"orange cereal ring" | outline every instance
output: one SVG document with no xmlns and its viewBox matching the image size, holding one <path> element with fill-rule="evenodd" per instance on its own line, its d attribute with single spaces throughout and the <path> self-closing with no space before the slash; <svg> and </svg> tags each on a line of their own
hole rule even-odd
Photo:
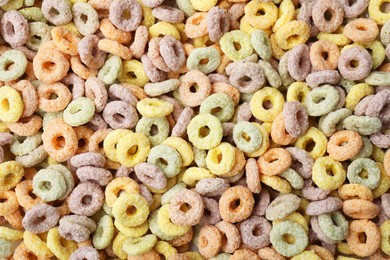
<svg viewBox="0 0 390 260">
<path fill-rule="evenodd" d="M 259 158 L 257 162 L 258 162 L 260 173 L 269 176 L 277 175 L 282 173 L 289 168 L 292 162 L 291 156 L 290 155 L 285 149 L 281 148 L 273 148 L 271 149 L 270 149 L 266 152 L 260 157 Z"/>
<path fill-rule="evenodd" d="M 105 18 L 101 20 L 99 29 L 106 38 L 117 42 L 121 44 L 129 44 L 132 38 L 132 34 L 129 32 L 122 31 L 116 28 L 111 22 L 108 18 Z"/>
<path fill-rule="evenodd" d="M 271 137 L 273 142 L 280 145 L 287 145 L 293 143 L 298 139 L 293 137 L 286 131 L 285 126 L 285 122 L 283 117 L 283 113 L 281 113 L 273 120 L 271 128 Z"/>
<path fill-rule="evenodd" d="M 22 226 L 22 221 L 25 213 L 23 209 L 18 207 L 19 208 L 15 211 L 9 214 L 4 215 L 4 217 L 11 226 L 16 229 L 20 230 L 24 229 L 23 224 Z M 23 211 L 23 215 L 22 213 Z"/>
<path fill-rule="evenodd" d="M 131 52 L 130 48 L 126 47 L 123 45 L 115 41 L 108 39 L 101 39 L 98 44 L 98 48 L 103 51 L 120 57 L 124 59 L 125 60 L 130 60 L 132 56 L 132 52 Z"/>
<path fill-rule="evenodd" d="M 376 22 L 370 19 L 364 18 L 358 18 L 356 19 L 351 21 L 345 25 L 343 32 L 345 36 L 346 36 L 353 41 L 360 44 L 369 43 L 375 40 L 379 33 L 379 30 L 377 25 Z"/>
<path fill-rule="evenodd" d="M 43 203 L 43 201 L 37 196 L 33 196 L 32 190 L 33 192 L 32 180 L 22 180 L 15 188 L 15 193 L 18 201 L 20 205 L 21 206 L 27 210 L 38 204 Z"/>
<path fill-rule="evenodd" d="M 204 225 L 201 229 L 199 233 L 198 240 L 198 247 L 199 253 L 203 256 L 208 259 L 215 256 L 219 251 L 222 245 L 222 236 L 218 229 L 214 226 L 208 225 Z"/>
<path fill-rule="evenodd" d="M 72 127 L 67 124 L 61 119 L 58 118 L 53 120 L 46 126 L 42 135 L 42 139 L 44 147 L 49 156 L 59 162 L 65 161 L 69 159 L 76 153 L 78 146 L 78 141 L 77 136 L 75 132 Z"/>
<path fill-rule="evenodd" d="M 112 129 L 101 129 L 93 133 L 89 140 L 88 147 L 89 152 L 94 152 L 102 154 L 104 154 L 103 143 L 104 140 L 108 133 L 112 131 Z"/>
<path fill-rule="evenodd" d="M 240 150 L 236 148 L 235 151 L 235 163 L 233 167 L 229 172 L 219 175 L 221 177 L 233 177 L 237 175 L 241 172 L 244 167 L 246 163 L 246 161 L 244 153 Z"/>
<path fill-rule="evenodd" d="M 281 260 L 285 260 L 285 258 L 281 255 L 274 249 L 270 247 L 266 247 L 258 250 L 258 255 L 259 255 L 261 259 L 266 259 Z"/>
<path fill-rule="evenodd" d="M 0 191 L 0 216 L 4 216 L 8 214 L 10 214 L 14 212 L 18 209 L 19 206 L 15 192 L 8 190 L 10 191 Z"/>
<path fill-rule="evenodd" d="M 78 147 L 76 153 L 77 154 L 84 153 L 89 151 L 89 142 L 91 137 L 94 133 L 95 132 L 91 129 L 85 126 L 79 126 L 74 128 L 78 141 Z"/>
<path fill-rule="evenodd" d="M 70 101 L 71 101 L 72 95 L 69 89 L 63 83 L 58 82 L 51 84 L 41 84 L 38 86 L 37 93 L 39 98 L 38 107 L 46 112 L 57 112 L 62 110 L 66 108 Z M 52 99 L 53 94 L 57 98 Z"/>
<path fill-rule="evenodd" d="M 346 239 L 349 247 L 352 252 L 358 256 L 363 257 L 367 257 L 373 254 L 379 248 L 380 244 L 380 231 L 376 224 L 371 221 L 367 220 L 353 220 L 349 226 L 349 230 L 348 235 Z M 360 238 L 363 233 L 366 238 L 363 243 Z"/>
<path fill-rule="evenodd" d="M 357 199 L 349 199 L 351 200 L 347 200 L 343 201 L 342 208 L 344 214 L 352 218 L 357 219 L 370 219 L 374 218 L 379 214 L 380 210 L 380 209 L 377 205 L 372 202 L 367 200 Z"/>
<path fill-rule="evenodd" d="M 373 194 L 371 190 L 366 186 L 361 184 L 343 184 L 338 190 L 338 195 L 339 195 L 341 199 L 346 200 L 354 199 L 358 198 L 364 200 L 372 201 L 373 199 Z"/>
<path fill-rule="evenodd" d="M 387 174 L 388 175 L 390 176 L 390 149 L 388 149 L 385 154 L 384 156 L 383 163 L 385 171 Z"/>
<path fill-rule="evenodd" d="M 207 13 L 203 12 L 198 12 L 187 18 L 184 31 L 189 38 L 196 38 L 201 37 L 207 34 L 207 28 L 208 24 L 207 23 Z"/>
<path fill-rule="evenodd" d="M 254 206 L 254 200 L 253 195 L 247 187 L 241 186 L 236 186 L 228 189 L 223 193 L 219 201 L 219 208 L 222 219 L 228 222 L 234 223 L 239 222 L 247 218 L 251 215 L 252 210 Z"/>
<path fill-rule="evenodd" d="M 243 248 L 245 249 L 240 249 L 235 251 L 233 255 L 231 256 L 229 260 L 261 260 L 260 258 L 257 254 L 250 250 Z"/>
<path fill-rule="evenodd" d="M 77 55 L 78 51 L 78 43 L 81 39 L 78 37 L 71 31 L 66 27 L 64 26 L 60 26 L 58 27 L 54 27 L 51 31 L 51 33 L 54 43 L 58 49 L 59 50 L 64 53 L 71 55 Z"/>
<path fill-rule="evenodd" d="M 222 93 L 226 94 L 231 97 L 236 107 L 239 103 L 240 99 L 240 93 L 238 89 L 234 87 L 229 84 L 221 82 L 217 82 L 217 83 L 212 84 L 211 88 L 211 92 L 212 94 L 217 93 Z"/>
<path fill-rule="evenodd" d="M 363 145 L 363 142 L 361 137 L 357 132 L 348 130 L 342 130 L 333 134 L 330 138 L 327 145 L 327 151 L 330 157 L 338 161 L 345 161 L 357 155 L 360 151 Z"/>
<path fill-rule="evenodd" d="M 12 87 L 18 91 L 21 95 L 23 101 L 24 107 L 22 118 L 24 117 L 28 117 L 34 114 L 34 113 L 38 106 L 38 97 L 36 89 L 30 82 L 29 80 L 21 80 L 12 86 Z"/>
<path fill-rule="evenodd" d="M 383 65 L 379 67 L 379 71 L 388 72 L 390 72 L 390 63 L 387 63 L 383 64 Z"/>
<path fill-rule="evenodd" d="M 23 118 L 21 118 L 18 122 L 12 123 L 8 123 L 7 125 L 10 130 L 16 134 L 20 136 L 29 136 L 33 135 L 39 131 L 42 126 L 42 118 L 37 115 L 32 115 L 34 116 Z"/>
<path fill-rule="evenodd" d="M 78 55 L 76 56 L 72 56 L 70 59 L 70 63 L 72 71 L 76 74 L 81 78 L 86 80 L 87 79 L 91 77 L 96 77 L 98 73 L 99 72 L 95 69 L 90 68 L 84 65 L 81 61 L 80 57 Z"/>
<path fill-rule="evenodd" d="M 13 255 L 13 259 L 22 260 L 38 259 L 39 260 L 48 260 L 51 258 L 45 258 L 39 257 L 30 250 L 27 247 L 22 241 L 16 248 Z"/>
<path fill-rule="evenodd" d="M 340 52 L 337 46 L 337 45 L 332 42 L 324 40 L 320 40 L 313 43 L 310 48 L 310 61 L 314 69 L 319 70 L 333 70 L 337 68 L 338 60 L 338 59 Z"/>
<path fill-rule="evenodd" d="M 335 259 L 331 252 L 330 252 L 327 248 L 316 245 L 311 245 L 307 247 L 307 251 L 308 250 L 312 251 L 322 259 L 330 260 L 334 260 Z"/>
<path fill-rule="evenodd" d="M 50 50 L 40 50 L 34 58 L 33 61 L 33 68 L 36 78 L 41 81 L 47 84 L 51 84 L 61 80 L 66 76 L 70 66 L 69 62 L 63 53 L 54 48 L 50 48 Z"/>
<path fill-rule="evenodd" d="M 121 85 L 127 88 L 136 96 L 138 100 L 140 100 L 144 99 L 148 97 L 143 88 L 139 87 L 139 86 L 127 83 L 121 83 Z"/>
</svg>

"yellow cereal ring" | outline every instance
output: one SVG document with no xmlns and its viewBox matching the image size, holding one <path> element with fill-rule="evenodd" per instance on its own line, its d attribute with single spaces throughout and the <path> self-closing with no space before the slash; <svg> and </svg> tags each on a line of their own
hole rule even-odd
<svg viewBox="0 0 390 260">
<path fill-rule="evenodd" d="M 286 98 L 287 102 L 296 101 L 301 102 L 303 105 L 305 100 L 305 99 L 309 92 L 310 92 L 310 88 L 308 86 L 305 82 L 294 82 L 289 86 L 287 90 L 287 94 Z"/>
<path fill-rule="evenodd" d="M 366 96 L 370 95 L 374 93 L 374 88 L 371 86 L 365 83 L 360 83 L 353 86 L 352 87 L 346 97 L 346 100 L 345 107 L 353 111 L 357 103 Z"/>
<path fill-rule="evenodd" d="M 172 246 L 172 245 L 165 241 L 158 241 L 154 247 L 153 250 L 157 253 L 164 256 L 166 260 L 167 259 L 168 259 L 172 256 L 178 253 L 176 248 Z"/>
<path fill-rule="evenodd" d="M 215 177 L 210 171 L 204 168 L 194 167 L 190 167 L 185 170 L 182 176 L 182 177 L 181 181 L 185 184 L 189 186 L 195 186 L 198 181 L 205 178 L 211 178 Z"/>
<path fill-rule="evenodd" d="M 134 227 L 141 225 L 145 222 L 149 214 L 149 207 L 146 199 L 139 194 L 135 193 L 122 193 L 119 197 L 114 203 L 112 209 L 112 213 L 116 220 L 127 226 Z"/>
<path fill-rule="evenodd" d="M 230 171 L 233 167 L 235 163 L 235 146 L 234 148 L 231 144 L 224 142 L 223 142 L 216 147 L 208 151 L 206 158 L 206 163 L 207 167 L 213 174 L 218 175 L 222 175 Z"/>
<path fill-rule="evenodd" d="M 254 152 L 245 154 L 249 157 L 258 157 L 264 154 L 267 150 L 270 144 L 269 135 L 270 131 L 267 131 L 265 127 L 265 123 L 262 124 L 264 125 L 260 125 L 256 123 L 253 123 L 255 126 L 259 128 L 262 136 L 262 142 L 259 148 Z"/>
<path fill-rule="evenodd" d="M 127 237 L 132 238 L 140 237 L 146 234 L 149 228 L 149 224 L 148 221 L 146 221 L 142 224 L 138 226 L 132 227 L 127 226 L 122 223 L 122 222 L 115 219 L 114 224 L 117 229 L 123 234 Z"/>
<path fill-rule="evenodd" d="M 278 18 L 275 23 L 272 29 L 273 32 L 275 32 L 282 26 L 288 22 L 292 21 L 294 18 L 295 12 L 295 8 L 293 2 L 290 0 L 283 0 L 280 5 L 279 8 L 279 13 Z"/>
<path fill-rule="evenodd" d="M 233 60 L 233 61 L 237 60 L 241 60 L 251 55 L 253 51 L 252 44 L 251 46 L 250 36 L 242 31 L 238 30 L 234 30 L 224 34 L 220 40 L 221 49 L 229 59 Z M 241 47 L 237 50 L 235 43 L 238 43 Z"/>
<path fill-rule="evenodd" d="M 373 42 L 368 44 L 363 44 L 363 47 L 372 51 L 369 53 L 371 53 L 373 65 L 373 70 L 378 68 L 383 62 L 386 56 L 386 52 L 385 49 L 380 41 L 377 40 Z"/>
<path fill-rule="evenodd" d="M 281 193 L 290 193 L 292 189 L 291 186 L 288 181 L 284 179 L 277 176 L 269 176 L 261 174 L 260 177 L 260 181 L 266 185 Z"/>
<path fill-rule="evenodd" d="M 142 0 L 137 0 L 137 2 L 141 5 L 143 14 L 143 18 L 141 22 L 141 24 L 147 27 L 148 27 L 152 26 L 155 22 L 155 18 L 152 13 L 152 9 L 148 7 L 143 4 Z"/>
<path fill-rule="evenodd" d="M 190 122 L 187 128 L 187 133 L 189 141 L 197 148 L 203 150 L 207 149 L 211 149 L 217 146 L 221 141 L 223 135 L 223 131 L 221 123 L 218 118 L 210 114 L 200 114 L 194 117 Z"/>
<path fill-rule="evenodd" d="M 240 30 L 245 33 L 249 35 L 251 35 L 254 31 L 258 30 L 255 28 L 250 24 L 248 16 L 245 15 L 241 18 L 240 23 Z"/>
<path fill-rule="evenodd" d="M 161 99 L 155 98 L 146 98 L 144 99 L 143 99 L 137 103 L 137 109 L 142 116 L 149 117 L 164 117 L 170 114 L 173 110 L 173 106 L 171 103 Z"/>
<path fill-rule="evenodd" d="M 331 33 L 321 32 L 316 35 L 317 39 L 322 40 L 333 42 L 335 44 L 339 46 L 344 46 L 350 43 L 351 41 L 348 37 L 343 34 L 343 26 L 341 26 L 333 33 Z"/>
<path fill-rule="evenodd" d="M 375 145 L 373 145 L 373 151 L 371 156 L 376 162 L 380 162 L 383 163 L 385 153 L 384 152 L 382 149 Z"/>
<path fill-rule="evenodd" d="M 194 154 L 190 145 L 183 139 L 179 137 L 169 137 L 161 143 L 169 146 L 177 150 L 181 156 L 182 158 L 182 166 L 187 166 L 191 164 L 194 159 Z"/>
<path fill-rule="evenodd" d="M 119 232 L 115 238 L 114 238 L 112 246 L 113 251 L 115 255 L 119 257 L 119 258 L 123 260 L 127 259 L 127 254 L 122 248 L 124 242 L 127 238 L 126 236 Z"/>
<path fill-rule="evenodd" d="M 181 236 L 187 233 L 191 226 L 181 226 L 173 224 L 170 219 L 169 214 L 169 204 L 165 204 L 160 208 L 158 212 L 158 216 L 157 220 L 158 226 L 162 232 L 170 236 Z"/>
<path fill-rule="evenodd" d="M 175 38 L 176 40 L 180 40 L 180 34 L 177 28 L 173 25 L 167 22 L 159 22 L 157 23 L 152 25 L 149 29 L 149 34 L 151 38 L 164 36 L 169 35 Z"/>
<path fill-rule="evenodd" d="M 390 220 L 386 220 L 380 227 L 381 238 L 381 242 L 380 247 L 383 252 L 388 255 L 390 255 L 390 239 L 389 241 L 390 233 Z"/>
<path fill-rule="evenodd" d="M 23 232 L 21 231 L 15 230 L 4 226 L 0 226 L 0 238 L 8 240 L 13 241 L 19 240 L 23 238 Z"/>
<path fill-rule="evenodd" d="M 53 254 L 48 247 L 45 241 L 42 240 L 38 235 L 34 234 L 29 231 L 26 230 L 23 235 L 23 241 L 28 249 L 32 251 L 33 253 L 39 257 L 45 258 L 49 258 L 54 256 Z M 41 236 L 44 234 L 40 234 Z"/>
<path fill-rule="evenodd" d="M 47 236 L 47 246 L 55 256 L 61 260 L 65 260 L 69 259 L 70 255 L 77 249 L 77 245 L 75 242 L 64 239 L 60 236 L 59 232 L 57 227 L 50 229 Z"/>
<path fill-rule="evenodd" d="M 114 179 L 106 186 L 105 193 L 106 204 L 111 208 L 119 196 L 120 191 L 124 191 L 127 193 L 139 193 L 140 191 L 139 186 L 136 181 L 128 177 L 118 177 Z"/>
<path fill-rule="evenodd" d="M 323 190 L 333 190 L 337 189 L 342 186 L 346 178 L 346 172 L 340 162 L 335 160 L 328 156 L 324 157 L 321 157 L 316 160 L 313 166 L 312 173 L 312 178 L 314 182 L 317 186 Z M 329 172 L 333 173 L 330 175 L 327 173 Z"/>
<path fill-rule="evenodd" d="M 123 250 L 129 255 L 140 255 L 149 252 L 155 245 L 157 241 L 157 237 L 153 234 L 149 234 L 142 237 L 134 238 L 127 238 L 124 242 L 122 246 Z"/>
<path fill-rule="evenodd" d="M 273 56 L 278 60 L 279 60 L 283 57 L 282 56 L 287 52 L 281 48 L 278 44 L 276 40 L 275 34 L 271 34 L 269 37 L 272 52 L 272 56 Z"/>
<path fill-rule="evenodd" d="M 266 87 L 262 89 L 257 91 L 253 96 L 250 102 L 250 108 L 254 117 L 260 120 L 260 121 L 269 122 L 273 121 L 276 117 L 282 111 L 284 103 L 284 98 L 282 94 L 276 88 Z M 272 108 L 268 109 L 264 108 L 263 103 L 268 101 L 272 104 Z"/>
<path fill-rule="evenodd" d="M 308 145 L 314 143 L 314 148 L 310 151 L 308 151 L 309 155 L 315 159 L 316 159 L 324 155 L 326 151 L 327 147 L 327 139 L 325 135 L 318 129 L 314 127 L 310 127 L 306 133 L 306 134 L 298 138 L 296 142 L 295 141 L 295 146 L 298 148 L 306 150 L 308 147 Z"/>
<path fill-rule="evenodd" d="M 24 174 L 24 170 L 23 166 L 19 163 L 15 161 L 9 161 L 0 164 L 0 190 L 5 191 L 14 188 L 20 181 L 23 178 Z"/>
<path fill-rule="evenodd" d="M 309 232 L 309 228 L 308 223 L 304 216 L 297 212 L 294 212 L 292 213 L 286 217 L 282 219 L 278 219 L 273 221 L 272 223 L 273 225 L 287 220 L 295 222 L 302 226 L 305 230 L 307 234 Z"/>
<path fill-rule="evenodd" d="M 117 145 L 117 159 L 123 166 L 128 167 L 133 167 L 139 163 L 146 161 L 148 155 L 150 150 L 150 143 L 148 138 L 142 133 L 130 133 L 126 135 L 121 139 L 120 139 Z"/>
<path fill-rule="evenodd" d="M 382 163 L 376 162 L 377 165 L 380 170 L 380 178 L 378 186 L 373 190 L 372 191 L 374 198 L 378 198 L 383 194 L 387 192 L 390 188 L 390 176 L 386 174 L 386 172 Z"/>
<path fill-rule="evenodd" d="M 10 123 L 17 122 L 22 115 L 23 114 L 24 106 L 22 99 L 18 91 L 15 90 L 15 89 L 8 86 L 5 86 L 0 88 L 0 119 L 4 122 Z"/>
<path fill-rule="evenodd" d="M 158 190 L 146 185 L 151 192 L 153 193 L 162 194 L 166 192 L 175 185 L 176 185 L 177 181 L 177 177 L 175 176 L 176 177 L 168 178 L 167 180 L 167 184 L 165 188 L 160 190 Z"/>
<path fill-rule="evenodd" d="M 347 243 L 345 242 L 341 242 L 337 243 L 337 244 L 336 248 L 339 253 L 348 255 L 352 255 L 354 254 Z"/>
<path fill-rule="evenodd" d="M 286 23 L 279 28 L 276 32 L 275 35 L 275 39 L 277 43 L 282 49 L 287 50 L 291 49 L 300 44 L 304 43 L 309 39 L 310 35 L 310 28 L 308 24 L 302 21 L 298 21 L 294 20 Z"/>
<path fill-rule="evenodd" d="M 127 83 L 142 87 L 147 83 L 149 82 L 149 79 L 146 74 L 143 67 L 142 63 L 136 60 L 127 60 L 122 63 L 122 68 L 118 76 L 118 81 L 121 83 Z"/>
<path fill-rule="evenodd" d="M 390 13 L 386 12 L 382 12 L 381 8 L 382 4 L 389 2 L 386 0 L 370 0 L 369 2 L 368 9 L 369 17 L 373 19 L 377 24 L 381 25 L 385 24 L 389 19 L 390 21 Z"/>
<path fill-rule="evenodd" d="M 318 256 L 315 252 L 311 251 L 303 251 L 303 252 L 291 258 L 291 260 L 308 260 L 306 259 L 315 260 L 321 260 L 322 258 Z"/>
<path fill-rule="evenodd" d="M 263 30 L 272 27 L 275 23 L 278 17 L 278 7 L 272 2 L 263 2 L 259 0 L 251 0 L 245 7 L 244 11 L 249 23 L 256 29 L 260 29 Z M 265 13 L 261 15 L 258 15 L 258 11 L 259 12 Z"/>
<path fill-rule="evenodd" d="M 109 132 L 105 139 L 104 138 L 103 147 L 104 151 L 107 157 L 108 158 L 113 161 L 118 162 L 117 155 L 117 147 L 116 147 L 118 143 L 122 138 L 130 133 L 132 133 L 132 131 L 125 129 L 116 129 L 116 130 Z"/>
</svg>

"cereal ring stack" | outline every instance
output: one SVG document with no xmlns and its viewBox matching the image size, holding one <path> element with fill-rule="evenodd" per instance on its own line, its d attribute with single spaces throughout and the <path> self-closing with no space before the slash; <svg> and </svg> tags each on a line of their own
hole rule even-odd
<svg viewBox="0 0 390 260">
<path fill-rule="evenodd" d="M 0 259 L 26 260 L 30 259 L 89 260 L 119 259 L 126 260 L 158 259 L 177 260 L 284 260 L 317 260 L 390 259 L 390 7 L 387 0 L 23 0 L 0 0 Z"/>
</svg>

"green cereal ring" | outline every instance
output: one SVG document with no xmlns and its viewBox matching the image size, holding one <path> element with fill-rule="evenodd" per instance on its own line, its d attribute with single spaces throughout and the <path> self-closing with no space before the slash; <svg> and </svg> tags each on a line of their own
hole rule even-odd
<svg viewBox="0 0 390 260">
<path fill-rule="evenodd" d="M 349 93 L 350 90 L 353 86 L 357 84 L 356 82 L 348 80 L 342 77 L 341 76 L 339 83 L 339 85 L 345 89 L 346 93 Z"/>
<path fill-rule="evenodd" d="M 217 69 L 221 62 L 221 58 L 220 54 L 216 48 L 212 47 L 206 47 L 204 48 L 197 48 L 192 51 L 191 52 L 187 60 L 187 66 L 189 70 L 199 70 L 206 74 L 208 74 L 212 72 Z M 204 64 L 203 61 L 207 61 Z"/>
<path fill-rule="evenodd" d="M 144 253 L 149 252 L 154 246 L 157 242 L 157 238 L 155 235 L 149 234 L 142 237 L 136 238 L 127 238 L 124 242 L 122 246 L 123 250 L 129 255 L 140 255 Z"/>
<path fill-rule="evenodd" d="M 371 135 L 377 132 L 382 128 L 382 124 L 379 118 L 375 117 L 363 116 L 356 116 L 352 115 L 346 118 L 345 118 L 343 122 L 343 126 L 345 129 L 355 131 L 362 135 Z"/>
<path fill-rule="evenodd" d="M 4 11 L 16 10 L 20 9 L 23 5 L 24 0 L 10 0 L 9 2 L 1 7 Z"/>
<path fill-rule="evenodd" d="M 227 253 L 221 253 L 219 254 L 214 257 L 210 258 L 210 260 L 229 260 L 232 255 Z"/>
<path fill-rule="evenodd" d="M 305 106 L 309 115 L 312 116 L 321 116 L 326 114 L 332 111 L 337 105 L 339 101 L 339 95 L 337 90 L 333 87 L 329 85 L 323 85 L 325 86 L 318 87 L 310 91 L 305 100 Z"/>
<path fill-rule="evenodd" d="M 328 137 L 329 137 L 338 130 L 342 130 L 343 120 L 351 115 L 352 115 L 352 111 L 346 108 L 341 108 L 339 109 L 331 112 L 321 117 L 318 125 L 320 130 Z"/>
<path fill-rule="evenodd" d="M 292 221 L 284 221 L 274 225 L 270 233 L 270 240 L 276 251 L 280 254 L 287 257 L 291 257 L 300 253 L 305 249 L 308 244 L 308 237 L 305 231 L 301 225 Z M 293 243 L 289 243 L 284 240 L 284 236 L 288 234 L 295 238 Z"/>
<path fill-rule="evenodd" d="M 370 84 L 368 85 L 379 86 L 390 85 L 390 74 L 389 72 L 373 71 L 364 79 L 365 83 Z"/>
<path fill-rule="evenodd" d="M 109 207 L 106 202 L 104 202 L 103 207 L 102 206 L 104 213 L 105 213 L 110 216 L 112 217 L 113 216 L 112 213 L 112 207 Z"/>
<path fill-rule="evenodd" d="M 187 17 L 192 16 L 195 12 L 190 1 L 191 0 L 176 0 L 176 5 L 177 3 L 178 8 L 184 12 Z"/>
<path fill-rule="evenodd" d="M 84 36 L 91 35 L 95 33 L 98 30 L 99 26 L 99 19 L 97 11 L 93 8 L 90 4 L 81 2 L 76 2 L 72 7 L 73 18 L 74 24 L 78 31 Z"/>
<path fill-rule="evenodd" d="M 180 80 L 176 79 L 169 79 L 164 81 L 152 83 L 148 83 L 144 86 L 144 90 L 147 95 L 151 97 L 155 97 L 160 96 L 167 93 L 175 90 L 179 87 L 180 83 Z"/>
<path fill-rule="evenodd" d="M 35 0 L 24 0 L 24 5 L 27 6 L 33 6 L 35 4 Z"/>
<path fill-rule="evenodd" d="M 286 217 L 298 209 L 301 202 L 301 199 L 297 196 L 293 194 L 281 194 L 272 201 L 268 206 L 265 213 L 265 217 L 269 220 L 273 221 L 277 219 L 282 219 Z"/>
<path fill-rule="evenodd" d="M 182 163 L 182 159 L 179 153 L 173 148 L 167 145 L 161 145 L 154 146 L 150 151 L 148 157 L 147 162 L 155 165 L 161 169 L 164 173 L 167 178 L 171 178 L 179 174 L 181 169 Z"/>
<path fill-rule="evenodd" d="M 158 225 L 158 210 L 157 210 L 153 212 L 152 212 L 149 217 L 149 227 L 151 232 L 159 238 L 167 241 L 176 238 L 175 236 L 171 236 L 166 234 L 163 232 L 161 230 Z"/>
<path fill-rule="evenodd" d="M 288 168 L 287 170 L 280 175 L 282 177 L 288 181 L 293 189 L 297 189 L 298 190 L 302 189 L 304 185 L 304 181 L 302 177 L 293 169 L 292 168 Z"/>
<path fill-rule="evenodd" d="M 229 59 L 234 60 L 232 61 L 240 60 L 244 59 L 251 55 L 253 51 L 253 49 L 251 45 L 251 40 L 249 36 L 245 33 L 239 30 L 234 30 L 224 34 L 220 40 L 221 49 Z M 242 47 L 238 50 L 236 49 L 235 44 L 235 43 L 240 45 Z"/>
<path fill-rule="evenodd" d="M 51 169 L 56 171 L 60 173 L 63 177 L 65 181 L 66 185 L 66 190 L 63 196 L 60 198 L 58 199 L 62 200 L 66 199 L 73 189 L 74 187 L 74 179 L 72 174 L 64 165 L 60 164 L 55 164 L 47 167 L 47 169 Z"/>
<path fill-rule="evenodd" d="M 109 85 L 113 84 L 116 80 L 118 76 L 122 69 L 122 61 L 120 57 L 118 56 L 113 55 L 106 60 L 103 66 L 99 71 L 97 77 L 101 80 L 102 80 L 104 84 Z"/>
<path fill-rule="evenodd" d="M 234 125 L 233 132 L 233 139 L 238 149 L 242 151 L 247 153 L 251 153 L 257 150 L 260 146 L 262 142 L 262 135 L 260 129 L 251 123 L 246 121 L 241 121 Z"/>
<path fill-rule="evenodd" d="M 113 238 L 115 229 L 114 224 L 112 218 L 108 215 L 103 215 L 105 216 L 101 217 L 97 223 L 97 227 L 92 237 L 92 243 L 94 247 L 98 250 L 101 250 L 109 246 Z"/>
<path fill-rule="evenodd" d="M 194 160 L 197 166 L 201 168 L 206 168 L 206 158 L 207 154 L 205 150 L 201 150 L 193 146 Z"/>
<path fill-rule="evenodd" d="M 61 173 L 51 169 L 42 169 L 33 177 L 33 193 L 39 197 L 43 200 L 48 202 L 57 200 L 62 197 L 63 197 L 67 189 L 65 180 Z"/>
<path fill-rule="evenodd" d="M 42 12 L 40 8 L 36 7 L 30 7 L 28 8 L 24 8 L 20 10 L 17 11 L 24 16 L 24 18 L 30 22 L 32 21 L 34 22 L 38 22 L 47 23 L 47 21 L 44 17 Z M 30 32 L 31 34 L 31 29 Z"/>
<path fill-rule="evenodd" d="M 173 196 L 174 196 L 179 192 L 182 190 L 186 189 L 186 185 L 183 183 L 179 183 L 177 184 L 171 188 L 166 192 L 162 195 L 161 200 L 161 205 L 168 204 L 169 204 Z"/>
<path fill-rule="evenodd" d="M 218 118 L 210 114 L 199 114 L 192 119 L 189 124 L 187 128 L 187 133 L 189 141 L 197 148 L 203 150 L 207 149 L 211 149 L 217 146 L 221 142 L 223 135 L 223 129 L 221 123 Z"/>
<path fill-rule="evenodd" d="M 252 98 L 254 94 L 255 93 L 240 93 L 240 101 L 245 102 L 249 102 Z"/>
<path fill-rule="evenodd" d="M 50 40 L 51 40 L 51 27 L 45 23 L 41 22 L 33 22 L 29 24 L 29 30 L 30 32 L 29 37 L 26 43 L 26 46 L 31 49 L 35 51 L 37 51 L 42 44 Z"/>
<path fill-rule="evenodd" d="M 150 142 L 151 146 L 155 146 L 161 143 L 168 137 L 169 133 L 169 125 L 168 120 L 164 117 L 156 118 L 142 117 L 137 123 L 135 131 L 138 133 L 142 133 L 146 136 L 147 136 Z"/>
<path fill-rule="evenodd" d="M 272 66 L 269 62 L 263 60 L 259 60 L 258 63 L 260 66 L 268 82 L 272 87 L 277 88 L 281 87 L 282 83 L 282 80 L 278 73 Z"/>
<path fill-rule="evenodd" d="M 42 126 L 44 130 L 46 126 L 47 125 L 53 120 L 57 118 L 63 118 L 63 111 L 60 111 L 56 112 L 45 112 L 43 115 Z"/>
<path fill-rule="evenodd" d="M 87 123 L 91 120 L 94 115 L 95 111 L 95 106 L 94 102 L 90 99 L 85 97 L 79 97 L 69 103 L 63 114 L 64 121 L 68 124 L 72 126 L 79 126 Z"/>
<path fill-rule="evenodd" d="M 0 258 L 6 258 L 10 257 L 13 253 L 12 242 L 2 238 L 0 238 Z"/>
<path fill-rule="evenodd" d="M 373 160 L 366 158 L 355 159 L 348 167 L 347 172 L 347 177 L 350 183 L 355 183 L 359 184 L 364 185 L 371 189 L 375 189 L 378 186 L 380 178 L 380 170 L 377 165 Z M 365 170 L 367 174 L 367 176 L 365 177 L 361 177 L 362 171 Z"/>
<path fill-rule="evenodd" d="M 264 31 L 260 30 L 257 30 L 251 33 L 251 43 L 253 47 L 253 48 L 260 57 L 262 59 L 265 61 L 268 61 L 272 55 L 272 52 L 270 43 L 269 39 L 267 35 Z"/>
<path fill-rule="evenodd" d="M 5 52 L 0 56 L 0 81 L 10 81 L 18 79 L 21 76 L 25 73 L 27 66 L 28 61 L 24 53 L 20 51 L 16 50 L 9 50 Z"/>
<path fill-rule="evenodd" d="M 318 217 L 318 222 L 321 229 L 324 234 L 329 238 L 333 240 L 340 241 L 345 239 L 348 233 L 348 221 L 347 221 L 342 213 L 338 211 L 337 211 L 330 213 L 320 214 Z"/>
<path fill-rule="evenodd" d="M 370 157 L 373 151 L 373 146 L 369 138 L 362 136 L 363 145 L 361 149 L 357 155 L 350 159 L 351 160 L 355 160 L 361 158 L 366 158 Z"/>
<path fill-rule="evenodd" d="M 202 102 L 200 107 L 199 114 L 211 114 L 216 117 L 222 122 L 226 122 L 230 120 L 232 117 L 234 113 L 234 103 L 230 96 L 224 93 L 215 93 L 217 94 L 213 94 L 208 97 Z"/>
<path fill-rule="evenodd" d="M 289 73 L 288 68 L 288 57 L 291 51 L 288 51 L 282 56 L 279 62 L 279 65 L 278 70 L 282 81 L 283 87 L 287 88 L 288 87 L 293 83 L 296 81 L 293 79 Z"/>
<path fill-rule="evenodd" d="M 31 152 L 35 149 L 40 145 L 42 141 L 40 131 L 35 134 L 30 136 L 25 137 L 14 135 L 13 138 L 12 142 L 10 145 L 10 149 L 13 154 L 17 156 L 20 156 L 25 155 Z"/>
</svg>

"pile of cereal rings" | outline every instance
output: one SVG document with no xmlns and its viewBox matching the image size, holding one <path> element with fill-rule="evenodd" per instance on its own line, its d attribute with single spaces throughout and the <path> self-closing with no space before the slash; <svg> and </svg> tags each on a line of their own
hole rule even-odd
<svg viewBox="0 0 390 260">
<path fill-rule="evenodd" d="M 285 260 L 386 260 L 390 257 L 390 0 L 46 0 L 0 0 L 0 259 L 9 260 L 101 260 L 108 259 L 139 260 Z"/>
</svg>

